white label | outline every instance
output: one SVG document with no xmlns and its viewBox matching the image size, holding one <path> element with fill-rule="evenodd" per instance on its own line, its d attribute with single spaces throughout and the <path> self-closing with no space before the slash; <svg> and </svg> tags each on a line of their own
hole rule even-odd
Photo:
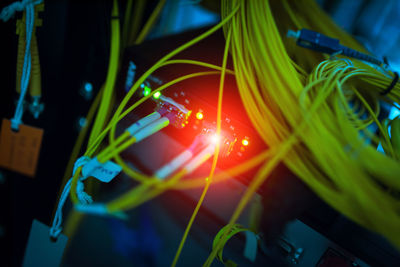
<svg viewBox="0 0 400 267">
<path fill-rule="evenodd" d="M 50 228 L 47 226 L 36 220 L 33 220 L 32 227 L 30 232 L 28 241 L 22 266 L 24 267 L 49 266 L 60 266 L 63 255 L 68 239 L 66 236 L 61 233 L 58 237 L 57 240 L 53 241 L 50 238 L 49 232 Z"/>
<path fill-rule="evenodd" d="M 88 177 L 92 176 L 97 179 L 103 182 L 107 183 L 109 182 L 116 176 L 121 172 L 122 168 L 117 164 L 111 161 L 107 161 L 107 162 L 103 164 L 98 161 L 97 158 L 92 158 L 82 169 L 82 174 L 84 177 Z"/>
</svg>

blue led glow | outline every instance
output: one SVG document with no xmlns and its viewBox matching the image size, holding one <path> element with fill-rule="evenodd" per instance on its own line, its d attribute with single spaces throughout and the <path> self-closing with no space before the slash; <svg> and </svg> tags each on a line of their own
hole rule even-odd
<svg viewBox="0 0 400 267">
<path fill-rule="evenodd" d="M 91 92 L 93 90 L 93 86 L 90 82 L 86 82 L 84 85 L 84 88 L 86 92 Z"/>
</svg>

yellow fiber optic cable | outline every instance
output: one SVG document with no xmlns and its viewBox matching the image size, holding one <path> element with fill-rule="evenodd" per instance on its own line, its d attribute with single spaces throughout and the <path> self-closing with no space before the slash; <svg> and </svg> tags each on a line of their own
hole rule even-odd
<svg viewBox="0 0 400 267">
<path fill-rule="evenodd" d="M 395 244 L 400 244 L 400 236 L 391 234 L 395 232 L 395 225 L 400 222 L 397 210 L 399 200 L 388 194 L 386 189 L 377 184 L 374 179 L 378 179 L 388 187 L 398 189 L 399 183 L 396 179 L 400 173 L 399 165 L 393 157 L 391 152 L 387 155 L 382 154 L 360 137 L 359 128 L 354 126 L 354 119 L 364 114 L 368 116 L 363 127 L 373 122 L 377 124 L 384 139 L 384 145 L 390 149 L 391 145 L 377 118 L 379 107 L 378 98 L 389 103 L 398 102 L 399 84 L 395 85 L 391 92 L 384 97 L 379 95 L 390 83 L 390 76 L 357 60 L 330 60 L 324 65 L 318 65 L 320 57 L 311 57 L 306 64 L 318 66 L 311 76 L 302 78 L 293 61 L 289 56 L 281 36 L 277 29 L 268 1 L 223 1 L 222 15 L 229 13 L 233 6 L 240 4 L 240 10 L 230 22 L 233 26 L 232 47 L 232 54 L 239 90 L 243 103 L 254 126 L 267 145 L 271 147 L 287 143 L 291 131 L 295 132 L 298 140 L 302 145 L 295 145 L 288 150 L 282 161 L 323 199 L 332 206 L 356 222 L 385 236 Z M 341 31 L 326 16 L 322 16 L 324 21 L 320 32 L 338 38 L 349 46 L 356 48 L 358 44 Z M 307 15 L 292 7 L 306 1 L 289 1 L 285 8 L 295 12 L 298 26 L 306 27 L 310 24 L 316 24 L 317 17 L 306 10 Z M 351 107 L 343 108 L 345 97 L 355 96 L 368 113 L 349 115 Z M 232 225 L 247 202 L 249 191 L 230 220 Z M 305 63 L 301 53 L 297 52 L 296 63 Z M 266 178 L 259 175 L 253 181 L 256 185 Z M 215 256 L 214 250 L 206 264 L 210 264 Z M 359 84 L 363 85 L 362 89 L 358 89 Z M 313 4 L 312 9 L 318 8 Z M 322 13 L 314 10 L 315 14 Z M 267 176 L 269 171 L 262 174 Z"/>
<path fill-rule="evenodd" d="M 137 38 L 135 42 L 135 44 L 140 44 L 145 38 L 148 34 L 155 23 L 161 12 L 166 2 L 166 0 L 160 0 L 147 21 L 142 30 Z"/>
<path fill-rule="evenodd" d="M 268 1 L 223 0 L 221 9 L 222 21 L 211 29 L 167 54 L 143 74 L 135 83 L 123 99 L 108 123 L 102 113 L 93 133 L 85 156 L 93 157 L 108 135 L 109 145 L 96 156 L 103 162 L 113 158 L 127 175 L 141 183 L 136 187 L 106 204 L 109 212 L 123 211 L 136 207 L 170 189 L 184 189 L 204 186 L 203 192 L 190 219 L 172 264 L 176 264 L 189 231 L 211 183 L 221 182 L 257 166 L 261 166 L 240 201 L 220 238 L 216 240 L 211 253 L 204 265 L 209 267 L 223 247 L 227 236 L 255 192 L 267 178 L 276 165 L 282 162 L 321 198 L 335 209 L 357 223 L 384 236 L 400 248 L 400 235 L 397 230 L 400 220 L 399 208 L 400 200 L 392 192 L 400 191 L 399 139 L 395 136 L 399 128 L 399 119 L 392 121 L 392 138 L 388 134 L 389 122 L 379 121 L 380 101 L 392 105 L 398 105 L 400 101 L 400 83 L 396 84 L 387 92 L 396 77 L 391 71 L 380 66 L 373 66 L 356 59 L 348 59 L 340 55 L 328 56 L 301 48 L 285 37 L 287 30 L 309 28 L 338 39 L 346 46 L 365 53 L 365 49 L 353 38 L 340 29 L 312 0 L 285 1 Z M 221 75 L 218 105 L 217 133 L 221 127 L 220 116 L 224 77 L 226 73 L 235 75 L 241 100 L 251 122 L 268 149 L 238 165 L 214 176 L 218 153 L 215 153 L 209 177 L 189 178 L 183 170 L 163 181 L 139 173 L 128 166 L 118 154 L 135 142 L 126 134 L 115 136 L 118 123 L 127 115 L 158 92 L 184 80 L 205 75 Z M 180 52 L 210 35 L 222 27 L 226 38 L 223 67 L 197 61 L 170 59 Z M 161 86 L 129 107 L 128 102 L 148 76 L 161 67 L 167 67 L 172 64 L 195 64 L 212 70 L 182 76 Z M 142 41 L 157 18 L 163 4 L 161 0 L 136 40 Z M 75 188 L 80 171 L 80 167 L 72 181 L 71 198 L 76 203 Z M 225 68 L 229 48 L 235 72 Z M 379 142 L 384 147 L 385 155 L 375 149 Z M 377 133 L 371 131 L 369 125 L 377 125 Z"/>
<path fill-rule="evenodd" d="M 129 26 L 130 26 L 132 9 L 133 4 L 133 0 L 127 0 L 126 3 L 125 9 L 124 20 L 122 30 L 121 46 L 124 48 L 127 47 L 128 43 L 128 34 L 129 30 L 131 30 Z M 123 52 L 123 49 L 122 50 Z"/>
<path fill-rule="evenodd" d="M 110 105 L 118 68 L 119 51 L 120 41 L 120 26 L 119 19 L 118 4 L 116 0 L 114 0 L 113 5 L 111 17 L 111 44 L 110 49 L 109 64 L 106 81 L 104 87 L 104 91 L 102 95 L 102 98 L 99 109 L 89 138 L 90 143 L 99 135 L 105 124 L 105 120 L 108 112 L 111 107 Z"/>
<path fill-rule="evenodd" d="M 135 92 L 148 76 L 162 64 L 166 62 L 167 60 L 180 52 L 210 35 L 220 28 L 234 15 L 237 9 L 231 12 L 227 17 L 218 24 L 199 36 L 177 48 L 161 59 L 139 78 L 137 82 L 133 85 L 131 89 L 127 94 L 122 101 L 113 117 L 110 121 L 109 125 L 99 134 L 97 136 L 95 140 L 91 142 L 90 141 L 91 145 L 85 154 L 87 156 L 91 156 L 95 151 L 98 146 L 106 135 L 108 131 L 114 127 L 119 120 L 119 116 L 126 105 Z M 71 189 L 71 195 L 74 193 L 75 189 Z"/>
<path fill-rule="evenodd" d="M 61 184 L 62 185 L 65 185 L 70 177 L 75 163 L 78 157 L 83 145 L 84 141 L 94 117 L 96 111 L 100 103 L 100 102 L 103 89 L 102 87 L 101 89 L 96 96 L 87 114 L 86 118 L 86 122 L 85 124 L 80 131 L 76 140 L 69 159 Z M 62 186 L 59 191 L 59 195 L 61 195 L 63 188 L 63 186 Z M 56 206 L 54 209 L 53 216 L 56 209 Z"/>
<path fill-rule="evenodd" d="M 109 67 L 105 85 L 97 115 L 89 137 L 89 144 L 92 144 L 95 139 L 100 133 L 105 124 L 105 120 L 109 111 L 111 104 L 112 94 L 116 77 L 118 65 L 119 51 L 120 40 L 119 25 L 119 19 L 118 4 L 116 0 L 114 0 L 113 3 L 112 13 L 111 28 L 111 47 Z M 80 171 L 77 171 L 78 175 L 74 175 L 71 185 L 70 195 L 73 202 L 77 204 L 76 188 L 77 180 L 79 176 Z"/>
<path fill-rule="evenodd" d="M 116 199 L 107 204 L 107 210 L 112 213 L 118 211 L 122 211 L 126 210 L 131 209 L 159 195 L 164 192 L 168 189 L 175 183 L 176 183 L 186 174 L 186 170 L 182 170 L 177 173 L 161 184 L 157 178 L 156 178 L 150 183 L 142 185 L 128 192 Z"/>
<path fill-rule="evenodd" d="M 147 1 L 145 0 L 135 0 L 135 3 L 133 11 L 133 15 L 130 22 L 130 26 L 128 30 L 127 29 L 128 34 L 127 39 L 127 43 L 126 45 L 127 47 L 135 44 L 135 41 L 142 22 L 142 19 L 144 14 Z"/>
<path fill-rule="evenodd" d="M 259 165 L 266 160 L 267 160 L 273 150 L 270 149 L 262 152 L 256 156 L 229 169 L 220 172 L 214 175 L 213 184 L 225 181 L 225 180 L 230 179 L 243 173 L 254 168 Z M 183 180 L 175 185 L 174 184 L 174 189 L 184 190 L 187 189 L 201 187 L 206 184 L 206 177 L 198 177 L 196 178 L 192 178 Z"/>
<path fill-rule="evenodd" d="M 164 90 L 166 88 L 179 82 L 190 78 L 197 77 L 205 75 L 219 74 L 219 72 L 214 71 L 212 72 L 205 72 L 195 73 L 183 76 L 176 79 L 161 86 L 152 92 L 152 93 L 138 101 L 126 110 L 124 112 L 120 117 L 119 120 L 127 114 L 131 112 L 135 108 L 146 100 L 152 97 L 153 94 L 160 91 Z M 135 179 L 139 178 L 142 181 L 146 179 L 146 178 L 140 175 L 135 171 L 129 168 L 123 161 L 118 154 L 117 152 L 114 156 L 114 157 L 116 161 L 123 169 L 128 175 Z M 113 128 L 111 128 L 109 136 L 110 138 L 109 140 L 110 144 L 114 144 L 114 136 L 116 128 L 116 125 L 114 124 Z"/>
<path fill-rule="evenodd" d="M 171 266 L 176 266 L 178 260 L 186 240 L 192 225 L 203 202 L 206 194 L 207 193 L 213 178 L 217 164 L 220 148 L 220 142 L 217 142 L 210 172 L 209 176 L 206 179 L 206 184 L 201 195 L 199 200 L 192 215 L 186 228 L 174 258 Z M 228 55 L 230 40 L 231 33 L 231 29 L 229 29 L 228 34 L 226 39 L 226 43 L 223 57 L 222 68 L 220 80 L 218 99 L 217 114 L 216 135 L 220 137 L 221 129 L 222 104 L 223 97 L 223 93 L 226 67 L 227 63 Z"/>
</svg>

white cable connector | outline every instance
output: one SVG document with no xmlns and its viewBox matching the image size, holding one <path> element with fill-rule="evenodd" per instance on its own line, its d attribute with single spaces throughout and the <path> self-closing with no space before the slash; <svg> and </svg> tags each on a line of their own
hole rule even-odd
<svg viewBox="0 0 400 267">
<path fill-rule="evenodd" d="M 138 131 L 144 127 L 157 120 L 160 118 L 161 118 L 161 116 L 159 112 L 154 112 L 134 123 L 125 130 L 131 134 L 132 136 Z"/>
<path fill-rule="evenodd" d="M 74 206 L 75 210 L 79 212 L 93 215 L 102 216 L 111 216 L 124 220 L 128 219 L 128 217 L 124 212 L 120 212 L 110 213 L 107 209 L 106 205 L 102 203 L 95 203 L 93 204 L 86 205 L 82 204 L 78 204 Z"/>
<path fill-rule="evenodd" d="M 168 177 L 180 167 L 193 157 L 193 153 L 189 150 L 185 150 L 170 162 L 155 172 L 155 176 L 160 179 L 162 180 Z"/>
<path fill-rule="evenodd" d="M 214 144 L 210 144 L 205 148 L 188 163 L 184 168 L 187 172 L 188 173 L 190 173 L 197 169 L 197 168 L 210 158 L 212 157 L 215 152 L 215 149 L 216 145 Z"/>
<path fill-rule="evenodd" d="M 170 104 L 174 106 L 179 109 L 179 110 L 185 114 L 188 114 L 189 110 L 184 107 L 183 105 L 178 103 L 171 98 L 161 95 L 160 97 L 160 101 L 161 100 Z"/>
<path fill-rule="evenodd" d="M 133 136 L 136 140 L 136 142 L 140 142 L 142 140 L 159 131 L 169 125 L 169 120 L 167 117 L 163 117 L 149 124 L 135 133 Z"/>
<path fill-rule="evenodd" d="M 193 156 L 195 154 L 199 151 L 206 146 L 206 142 L 208 141 L 204 135 L 199 135 L 197 136 L 196 136 L 193 142 L 188 149 L 187 149 L 174 158 L 174 159 L 165 165 L 155 172 L 155 175 L 157 178 L 162 180 L 168 177 L 173 173 L 179 168 L 189 161 Z"/>
</svg>

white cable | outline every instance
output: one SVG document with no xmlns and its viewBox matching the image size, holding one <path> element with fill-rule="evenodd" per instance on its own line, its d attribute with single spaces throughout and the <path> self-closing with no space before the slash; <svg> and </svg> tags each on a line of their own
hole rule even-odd
<svg viewBox="0 0 400 267">
<path fill-rule="evenodd" d="M 159 179 L 163 180 L 169 176 L 190 159 L 191 159 L 193 155 L 191 151 L 189 150 L 185 150 L 171 161 L 169 163 L 165 165 L 155 172 L 155 176 Z"/>
<path fill-rule="evenodd" d="M 62 231 L 62 210 L 71 189 L 72 177 L 71 177 L 65 186 L 61 195 L 51 228 L 50 229 L 50 236 L 56 239 Z M 92 198 L 88 194 L 84 192 L 84 185 L 82 181 L 88 177 L 81 177 L 78 181 L 77 188 L 76 193 L 77 191 L 77 196 L 79 200 L 82 204 L 89 204 L 93 202 Z M 90 158 L 85 156 L 78 159 L 75 163 L 73 172 L 73 176 L 78 168 L 83 166 L 89 162 Z"/>
<path fill-rule="evenodd" d="M 79 212 L 88 214 L 92 215 L 103 216 L 111 216 L 124 220 L 128 219 L 128 215 L 123 212 L 116 212 L 110 213 L 107 209 L 106 205 L 102 203 L 95 203 L 88 205 L 82 204 L 78 204 L 74 206 L 75 210 Z"/>
<path fill-rule="evenodd" d="M 19 126 L 22 122 L 22 118 L 24 110 L 23 104 L 29 83 L 30 78 L 31 66 L 31 42 L 34 24 L 34 5 L 40 4 L 42 0 L 25 0 L 21 2 L 15 2 L 8 6 L 3 9 L 0 14 L 0 20 L 6 21 L 14 15 L 16 11 L 21 11 L 26 10 L 26 14 L 25 18 L 26 24 L 26 42 L 23 69 L 21 77 L 21 92 L 18 101 L 14 116 L 11 120 L 11 128 L 14 130 L 18 130 Z"/>
<path fill-rule="evenodd" d="M 22 122 L 22 118 L 24 110 L 23 103 L 24 105 L 24 100 L 27 90 L 29 82 L 31 69 L 31 54 L 30 50 L 34 19 L 34 9 L 32 3 L 26 7 L 26 43 L 24 60 L 23 69 L 21 77 L 21 90 L 14 116 L 11 120 L 11 125 L 12 129 L 17 130 L 19 129 L 19 126 Z"/>
<path fill-rule="evenodd" d="M 65 186 L 60 198 L 56 212 L 52 225 L 50 229 L 50 236 L 54 238 L 58 237 L 62 230 L 61 223 L 62 225 L 62 208 L 64 205 L 69 193 L 71 185 L 72 180 L 70 179 Z"/>
<path fill-rule="evenodd" d="M 210 144 L 205 148 L 190 161 L 184 168 L 187 172 L 187 173 L 191 173 L 206 161 L 210 158 L 212 157 L 215 152 L 215 144 Z"/>
<path fill-rule="evenodd" d="M 77 183 L 76 192 L 80 207 L 88 206 L 87 209 L 92 211 L 92 213 L 97 210 L 97 212 L 104 212 L 107 210 L 101 210 L 98 205 L 97 209 L 91 205 L 89 205 L 93 203 L 91 196 L 84 192 L 84 185 L 83 181 L 89 177 L 93 177 L 103 182 L 107 182 L 111 181 L 114 177 L 118 175 L 122 169 L 119 165 L 114 163 L 110 161 L 103 163 L 98 162 L 97 158 L 92 159 L 86 156 L 82 156 L 76 161 L 74 165 L 73 174 L 65 186 L 61 195 L 53 222 L 50 231 L 50 236 L 54 238 L 58 237 L 62 230 L 61 223 L 62 225 L 62 210 L 66 200 L 68 197 L 71 187 L 72 180 L 78 168 L 82 167 L 81 173 Z M 123 219 L 124 214 L 113 214 L 113 215 Z"/>
<path fill-rule="evenodd" d="M 160 113 L 156 112 L 154 112 L 136 122 L 127 128 L 126 131 L 130 133 L 130 135 L 133 135 L 138 131 L 144 127 L 148 125 L 161 117 Z"/>
<path fill-rule="evenodd" d="M 169 120 L 167 117 L 163 117 L 151 123 L 145 127 L 136 132 L 133 136 L 136 140 L 136 142 L 140 142 L 142 140 L 159 131 L 165 127 L 169 125 Z"/>
</svg>

